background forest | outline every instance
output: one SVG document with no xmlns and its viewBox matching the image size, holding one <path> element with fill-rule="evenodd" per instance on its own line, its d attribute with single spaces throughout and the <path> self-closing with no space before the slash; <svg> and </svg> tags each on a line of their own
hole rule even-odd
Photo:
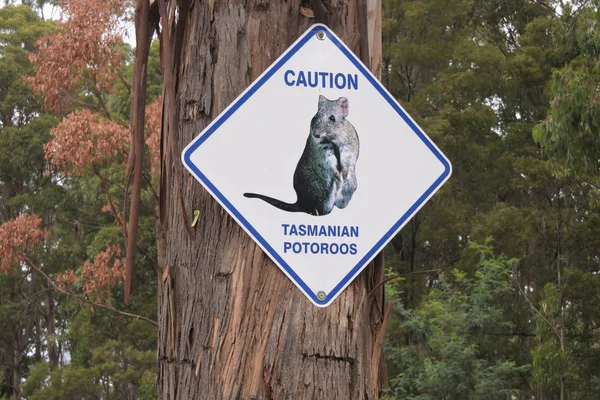
<svg viewBox="0 0 600 400">
<path fill-rule="evenodd" d="M 600 113 L 600 12 L 595 1 L 519 0 L 383 0 L 383 82 L 454 164 L 452 178 L 386 248 L 386 300 L 392 304 L 384 348 L 390 381 L 383 394 L 385 399 L 600 399 Z M 74 0 L 57 5 L 40 0 L 7 3 L 0 12 L 0 399 L 155 399 L 156 355 L 156 292 L 158 279 L 155 230 L 156 178 L 161 82 L 157 40 L 152 43 L 148 76 L 147 160 L 141 196 L 139 240 L 133 297 L 123 304 L 124 222 L 130 191 L 126 181 L 133 49 L 121 37 L 131 30 L 131 11 L 122 0 Z"/>
</svg>

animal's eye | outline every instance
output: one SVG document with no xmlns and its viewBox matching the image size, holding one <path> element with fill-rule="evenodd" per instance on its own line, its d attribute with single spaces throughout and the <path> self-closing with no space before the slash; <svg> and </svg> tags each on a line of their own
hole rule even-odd
<svg viewBox="0 0 600 400">
<path fill-rule="evenodd" d="M 329 120 L 333 122 L 335 122 L 335 118 L 333 115 L 329 117 Z"/>
</svg>

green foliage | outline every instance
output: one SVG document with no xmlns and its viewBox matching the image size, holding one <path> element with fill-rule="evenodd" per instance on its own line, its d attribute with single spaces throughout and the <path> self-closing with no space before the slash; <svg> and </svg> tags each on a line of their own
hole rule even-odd
<svg viewBox="0 0 600 400">
<path fill-rule="evenodd" d="M 534 128 L 534 137 L 550 154 L 567 159 L 571 167 L 581 171 L 597 171 L 600 165 L 598 159 L 600 142 L 598 134 L 600 126 L 600 96 L 597 90 L 597 83 L 600 79 L 600 14 L 590 7 L 582 10 L 573 22 L 574 38 L 577 55 L 564 67 L 556 70 L 553 74 L 549 89 L 552 98 L 546 119 Z"/>
<path fill-rule="evenodd" d="M 129 119 L 131 104 L 131 91 L 130 86 L 133 79 L 133 74 L 134 66 L 132 56 L 134 51 L 125 44 L 121 54 L 122 58 L 128 61 L 120 76 L 121 78 L 114 86 L 114 92 L 108 96 L 107 101 L 108 106 L 114 118 L 126 123 Z M 162 80 L 160 70 L 160 41 L 154 40 L 151 44 L 148 63 L 147 88 L 147 104 L 149 104 L 162 93 Z"/>
<path fill-rule="evenodd" d="M 156 374 L 152 371 L 149 370 L 144 373 L 140 383 L 140 388 L 138 394 L 138 400 L 158 400 L 158 394 L 156 384 Z"/>
<path fill-rule="evenodd" d="M 383 39 L 383 82 L 454 164 L 452 178 L 385 249 L 389 275 L 411 273 L 404 282 L 391 282 L 387 294 L 396 300 L 389 324 L 385 352 L 396 356 L 390 364 L 391 390 L 397 398 L 478 398 L 478 392 L 502 393 L 504 372 L 519 368 L 519 380 L 512 385 L 518 399 L 598 398 L 598 363 L 597 314 L 593 310 L 597 291 L 598 253 L 598 199 L 599 121 L 596 100 L 600 49 L 597 5 L 585 0 L 570 2 L 518 0 L 496 0 L 490 1 L 384 0 Z M 494 253 L 521 260 L 512 266 L 509 292 L 495 296 L 490 285 L 479 295 L 464 286 L 464 280 L 476 279 L 480 256 L 469 246 L 474 242 L 481 243 L 490 238 Z M 489 319 L 498 321 L 502 336 L 483 328 L 474 304 L 484 304 L 492 297 Z M 473 366 L 479 358 L 486 360 L 487 366 L 476 367 L 478 372 L 491 371 L 487 378 L 476 374 Z M 406 321 L 427 321 L 411 331 Z M 450 335 L 446 341 L 435 341 L 440 331 Z M 472 322 L 475 330 L 459 330 Z M 415 273 L 440 269 L 443 279 L 435 272 Z"/>
<path fill-rule="evenodd" d="M 23 81 L 23 77 L 32 75 L 33 69 L 28 59 L 28 55 L 34 50 L 35 39 L 51 31 L 52 23 L 41 21 L 37 14 L 25 5 L 0 8 L 0 51 L 0 69 L 2 73 L 0 77 L 0 122 L 4 128 L 13 125 L 22 126 L 36 116 L 39 109 L 39 105 L 28 85 Z"/>
<path fill-rule="evenodd" d="M 514 260 L 508 260 L 503 257 L 493 257 L 488 246 L 472 246 L 481 256 L 479 267 L 473 275 L 455 269 L 450 277 L 442 273 L 435 289 L 431 290 L 416 310 L 403 310 L 401 327 L 411 339 L 411 344 L 395 350 L 389 358 L 401 372 L 391 380 L 392 394 L 388 398 L 429 400 L 448 399 L 504 399 L 518 392 L 517 378 L 527 370 L 527 366 L 517 366 L 514 362 L 502 359 L 489 350 L 490 335 L 509 336 L 510 327 L 497 303 L 502 297 L 511 294 L 509 277 Z"/>
</svg>

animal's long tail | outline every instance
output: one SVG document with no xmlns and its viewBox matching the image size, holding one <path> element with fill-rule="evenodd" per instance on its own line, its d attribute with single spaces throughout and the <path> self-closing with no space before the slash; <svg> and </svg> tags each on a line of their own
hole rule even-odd
<svg viewBox="0 0 600 400">
<path fill-rule="evenodd" d="M 248 198 L 257 198 L 262 200 L 274 206 L 275 207 L 288 212 L 302 212 L 303 210 L 299 206 L 297 202 L 293 204 L 284 202 L 264 195 L 253 193 L 244 193 L 244 196 Z"/>
</svg>

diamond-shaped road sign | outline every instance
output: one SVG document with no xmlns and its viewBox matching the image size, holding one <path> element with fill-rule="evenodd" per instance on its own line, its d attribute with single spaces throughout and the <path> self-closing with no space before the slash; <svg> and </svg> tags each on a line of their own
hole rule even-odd
<svg viewBox="0 0 600 400">
<path fill-rule="evenodd" d="M 328 306 L 451 175 L 451 163 L 362 63 L 328 27 L 318 24 L 310 28 L 197 137 L 183 150 L 182 159 L 187 168 L 316 306 Z"/>
</svg>

